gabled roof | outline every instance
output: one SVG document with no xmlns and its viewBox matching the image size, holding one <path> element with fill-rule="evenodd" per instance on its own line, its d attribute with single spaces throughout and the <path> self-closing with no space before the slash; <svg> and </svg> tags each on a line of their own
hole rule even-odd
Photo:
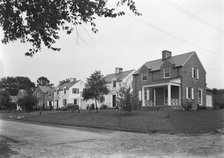
<svg viewBox="0 0 224 158">
<path fill-rule="evenodd" d="M 114 73 L 106 75 L 104 79 L 105 79 L 106 82 L 112 82 L 114 80 L 122 80 L 134 71 L 136 71 L 134 69 L 132 70 L 123 71 L 119 73 Z"/>
<path fill-rule="evenodd" d="M 23 89 L 19 89 L 18 94 L 19 94 L 23 96 L 27 95 L 27 92 Z"/>
<path fill-rule="evenodd" d="M 152 71 L 154 71 L 159 70 L 163 63 L 167 61 L 168 61 L 174 64 L 175 67 L 182 66 L 186 63 L 189 58 L 196 52 L 193 51 L 191 52 L 190 52 L 174 56 L 171 57 L 165 60 L 160 59 L 146 62 L 144 65 L 145 66 Z M 133 74 L 139 74 L 139 72 L 141 68 L 140 68 Z"/>
<path fill-rule="evenodd" d="M 80 81 L 81 80 L 76 80 L 74 81 L 65 83 L 60 86 L 58 86 L 59 89 L 63 89 L 64 87 L 69 88 L 71 87 Z"/>
</svg>

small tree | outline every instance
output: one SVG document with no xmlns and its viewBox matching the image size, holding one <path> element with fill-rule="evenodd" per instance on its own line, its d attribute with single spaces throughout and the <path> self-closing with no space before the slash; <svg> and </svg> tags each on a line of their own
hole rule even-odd
<svg viewBox="0 0 224 158">
<path fill-rule="evenodd" d="M 121 87 L 118 92 L 117 95 L 117 101 L 118 109 L 123 110 L 129 112 L 131 112 L 132 104 L 132 96 L 131 89 L 130 87 L 126 88 L 128 87 Z"/>
<path fill-rule="evenodd" d="M 32 111 L 33 110 L 33 106 L 35 106 L 37 102 L 37 98 L 29 94 L 25 96 L 24 97 L 19 99 L 18 102 L 19 106 L 21 106 L 22 110 L 24 110 L 28 112 Z"/>
<path fill-rule="evenodd" d="M 4 90 L 0 91 L 0 108 L 2 113 L 2 109 L 6 109 L 9 104 L 10 104 L 10 100 L 9 93 L 6 91 L 2 91 Z"/>
<path fill-rule="evenodd" d="M 103 95 L 105 95 L 109 93 L 109 91 L 107 87 L 106 83 L 103 76 L 100 71 L 96 71 L 92 74 L 91 74 L 89 78 L 87 78 L 87 80 L 85 84 L 85 86 L 83 90 L 82 97 L 83 95 L 84 100 L 94 99 L 95 101 L 96 112 L 97 110 L 98 112 L 97 101 L 99 102 L 103 100 Z"/>
</svg>

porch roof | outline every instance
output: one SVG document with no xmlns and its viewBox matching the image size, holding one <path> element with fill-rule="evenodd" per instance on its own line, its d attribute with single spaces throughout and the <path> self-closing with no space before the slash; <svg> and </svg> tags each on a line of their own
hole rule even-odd
<svg viewBox="0 0 224 158">
<path fill-rule="evenodd" d="M 171 84 L 171 85 L 180 86 L 181 82 L 181 79 L 179 78 L 175 78 L 171 79 L 166 79 L 153 81 L 149 84 L 142 86 L 145 87 L 156 87 L 163 86 Z"/>
</svg>

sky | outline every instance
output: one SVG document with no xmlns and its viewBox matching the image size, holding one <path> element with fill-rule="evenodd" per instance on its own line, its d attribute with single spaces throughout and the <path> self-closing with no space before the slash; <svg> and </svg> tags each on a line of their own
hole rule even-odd
<svg viewBox="0 0 224 158">
<path fill-rule="evenodd" d="M 73 77 L 84 81 L 96 70 L 100 70 L 103 75 L 114 73 L 116 67 L 120 67 L 126 70 L 137 69 L 142 66 L 145 62 L 162 58 L 162 50 L 168 50 L 172 52 L 172 55 L 178 55 L 195 50 L 207 73 L 206 76 L 207 88 L 224 88 L 224 26 L 224 0 L 135 0 L 137 9 L 142 13 L 142 16 L 136 16 L 125 7 L 119 7 L 118 10 L 123 10 L 127 13 L 125 16 L 114 18 L 97 18 L 96 23 L 99 30 L 98 34 L 93 34 L 87 25 L 78 26 L 78 34 L 75 32 L 69 36 L 62 32 L 60 34 L 60 40 L 54 45 L 61 48 L 61 52 L 55 52 L 43 47 L 41 52 L 37 53 L 31 58 L 24 55 L 26 51 L 30 48 L 30 45 L 17 42 L 12 42 L 7 45 L 0 43 L 0 77 L 11 76 L 25 76 L 30 78 L 35 84 L 39 77 L 44 76 L 57 86 L 59 81 Z M 110 7 L 113 7 L 116 1 L 109 0 Z M 2 29 L 0 32 L 0 37 L 2 40 L 3 34 Z"/>
</svg>

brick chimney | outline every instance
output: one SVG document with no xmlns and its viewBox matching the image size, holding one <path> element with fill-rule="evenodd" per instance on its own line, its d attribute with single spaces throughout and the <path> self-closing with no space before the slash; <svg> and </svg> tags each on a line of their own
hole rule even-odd
<svg viewBox="0 0 224 158">
<path fill-rule="evenodd" d="M 116 67 L 115 69 L 115 73 L 121 73 L 123 70 L 123 68 Z"/>
<path fill-rule="evenodd" d="M 172 52 L 167 50 L 163 50 L 162 53 L 162 60 L 165 60 L 171 57 L 172 57 Z"/>
<path fill-rule="evenodd" d="M 76 78 L 69 78 L 70 82 L 72 82 L 76 81 Z"/>
</svg>

